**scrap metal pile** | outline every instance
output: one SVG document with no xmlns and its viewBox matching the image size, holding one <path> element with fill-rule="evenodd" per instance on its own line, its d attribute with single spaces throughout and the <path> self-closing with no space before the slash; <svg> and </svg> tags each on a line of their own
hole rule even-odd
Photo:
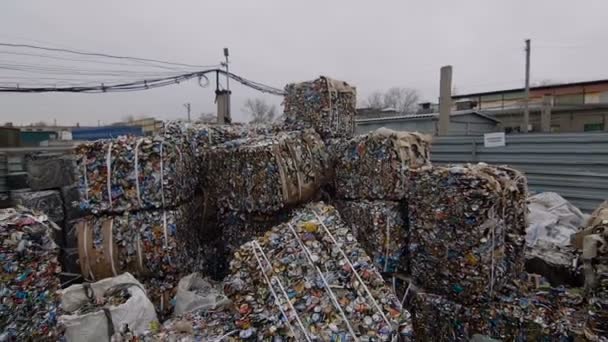
<svg viewBox="0 0 608 342">
<path fill-rule="evenodd" d="M 100 307 L 122 307 L 136 313 L 135 296 L 155 306 L 147 321 L 130 330 L 120 319 L 106 324 L 115 328 L 112 339 L 135 341 L 257 341 L 468 341 L 477 334 L 500 340 L 608 340 L 608 202 L 596 211 L 587 227 L 573 239 L 572 247 L 583 261 L 585 289 L 549 285 L 544 278 L 524 272 L 525 237 L 528 230 L 527 180 L 522 173 L 509 167 L 480 164 L 437 166 L 430 164 L 430 138 L 419 133 L 397 132 L 384 129 L 353 138 L 356 97 L 355 87 L 324 77 L 286 87 L 285 124 L 268 126 L 167 123 L 156 137 L 123 137 L 83 144 L 76 149 L 78 186 L 61 188 L 61 195 L 75 203 L 65 220 L 80 217 L 68 235 L 78 239 L 77 249 L 81 272 L 87 281 L 129 283 L 121 277 L 134 275 L 140 288 L 120 288 L 95 302 L 90 298 L 74 313 L 80 318 L 100 313 Z M 45 221 L 28 212 L 8 215 L 0 211 L 3 273 L 0 340 L 53 335 L 56 313 L 57 263 L 51 247 L 36 247 L 48 239 L 49 231 L 36 228 Z M 222 281 L 223 290 L 217 305 L 211 286 L 192 289 L 193 272 Z M 335 207 L 318 201 L 327 198 Z M 23 324 L 29 314 L 34 323 Z M 23 257 L 31 252 L 37 259 Z M 177 301 L 180 310 L 171 310 Z"/>
<path fill-rule="evenodd" d="M 59 304 L 59 298 L 56 291 L 60 289 L 58 255 L 59 251 L 50 234 L 56 227 L 44 214 L 21 207 L 0 210 L 0 278 L 0 341 L 48 340 L 58 340 L 57 319 Z"/>
</svg>

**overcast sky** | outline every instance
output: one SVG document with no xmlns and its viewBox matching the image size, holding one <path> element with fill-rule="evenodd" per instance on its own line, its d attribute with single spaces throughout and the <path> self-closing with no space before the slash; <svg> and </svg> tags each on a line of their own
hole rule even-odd
<svg viewBox="0 0 608 342">
<path fill-rule="evenodd" d="M 0 42 L 23 43 L 205 65 L 216 64 L 223 59 L 222 47 L 230 47 L 231 71 L 247 78 L 280 88 L 289 82 L 306 80 L 325 75 L 346 81 L 357 87 L 360 101 L 374 91 L 396 86 L 417 88 L 424 100 L 437 101 L 440 66 L 449 64 L 454 66 L 453 82 L 458 92 L 486 91 L 523 86 L 524 70 L 524 38 L 532 38 L 532 81 L 549 80 L 563 82 L 608 78 L 608 19 L 608 1 L 531 0 L 404 1 L 308 0 L 304 1 L 266 0 L 218 1 L 191 0 L 169 1 L 136 0 L 72 1 L 54 0 L 1 0 L 0 5 Z M 172 119 L 186 116 L 183 103 L 190 102 L 194 113 L 215 112 L 213 85 L 202 89 L 195 80 L 187 83 L 147 91 L 112 94 L 0 94 L 0 123 L 10 121 L 20 125 L 42 120 L 62 124 L 94 124 L 118 121 L 129 115 Z M 26 64 L 91 70 L 96 65 L 2 53 L 16 51 L 40 54 L 40 51 L 0 47 L 0 65 Z M 241 109 L 245 99 L 260 96 L 279 105 L 282 99 L 272 95 L 264 95 L 230 82 L 233 93 L 233 115 L 237 120 L 246 121 Z M 36 78 L 77 78 L 79 77 L 20 72 L 21 82 L 42 83 Z M 13 81 L 16 72 L 0 68 L 0 82 Z M 105 68 L 125 70 L 128 66 L 100 65 Z M 84 81 L 103 80 L 103 77 L 86 77 Z M 54 55 L 72 58 L 76 56 Z"/>
</svg>

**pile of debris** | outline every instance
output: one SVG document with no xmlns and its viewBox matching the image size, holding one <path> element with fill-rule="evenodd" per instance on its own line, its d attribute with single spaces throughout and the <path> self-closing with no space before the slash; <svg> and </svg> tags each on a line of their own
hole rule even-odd
<svg viewBox="0 0 608 342">
<path fill-rule="evenodd" d="M 0 210 L 0 258 L 1 274 L 0 291 L 2 300 L 0 307 L 0 340 L 5 341 L 40 340 L 57 340 L 59 333 L 57 327 L 57 322 L 59 303 L 57 292 L 60 288 L 59 274 L 61 270 L 58 261 L 59 250 L 53 241 L 51 235 L 53 230 L 60 229 L 42 213 L 34 211 L 21 207 Z"/>
</svg>

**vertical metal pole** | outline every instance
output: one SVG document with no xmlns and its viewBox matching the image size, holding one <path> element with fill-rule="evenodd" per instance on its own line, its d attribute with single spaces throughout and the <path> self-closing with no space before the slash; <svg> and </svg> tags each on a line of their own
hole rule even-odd
<svg viewBox="0 0 608 342">
<path fill-rule="evenodd" d="M 448 134 L 450 121 L 450 115 L 452 103 L 451 95 L 452 83 L 452 66 L 445 66 L 441 68 L 440 75 L 440 81 L 439 116 L 439 130 L 438 134 L 441 136 L 444 136 Z"/>
<path fill-rule="evenodd" d="M 523 112 L 523 126 L 520 130 L 524 133 L 527 133 L 529 130 L 529 99 L 530 95 L 529 92 L 530 70 L 530 39 L 525 39 L 526 48 L 525 46 L 526 58 L 525 84 L 524 114 Z"/>
<path fill-rule="evenodd" d="M 231 101 L 230 97 L 231 93 L 229 85 L 230 74 L 229 73 L 229 52 L 228 48 L 224 48 L 225 63 L 226 71 L 226 84 L 227 88 L 226 97 L 226 108 L 225 123 L 231 123 Z"/>
</svg>

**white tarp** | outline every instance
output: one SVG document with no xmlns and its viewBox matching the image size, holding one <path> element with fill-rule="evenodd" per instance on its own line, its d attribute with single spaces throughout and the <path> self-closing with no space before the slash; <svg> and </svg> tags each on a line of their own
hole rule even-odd
<svg viewBox="0 0 608 342">
<path fill-rule="evenodd" d="M 147 297 L 143 286 L 129 272 L 112 278 L 107 278 L 89 285 L 92 292 L 87 296 L 87 289 L 81 284 L 71 286 L 61 291 L 61 304 L 64 311 L 72 313 L 91 301 L 90 297 L 94 298 L 100 297 L 109 290 L 121 286 L 126 286 L 131 296 L 126 302 L 120 305 L 107 307 L 109 315 L 101 309 L 97 311 L 80 315 L 76 314 L 66 314 L 59 317 L 59 323 L 65 326 L 65 336 L 68 341 L 109 341 L 111 337 L 108 333 L 112 330 L 116 332 L 121 331 L 127 324 L 130 331 L 140 334 L 150 327 L 150 323 L 157 320 L 154 306 Z M 113 327 L 107 325 L 111 318 Z"/>
<path fill-rule="evenodd" d="M 222 290 L 217 289 L 214 285 L 197 273 L 193 273 L 180 280 L 175 298 L 175 303 L 174 314 L 178 316 L 186 312 L 198 310 L 213 310 L 224 306 L 230 304 L 230 300 L 224 295 Z"/>
<path fill-rule="evenodd" d="M 588 219 L 588 215 L 583 214 L 579 209 L 558 194 L 553 192 L 543 192 L 530 197 L 528 206 L 530 211 L 528 217 L 528 226 L 526 230 L 526 241 L 529 246 L 534 246 L 540 240 L 555 244 L 559 246 L 566 246 L 570 244 L 570 236 L 580 230 L 585 224 Z"/>
</svg>

